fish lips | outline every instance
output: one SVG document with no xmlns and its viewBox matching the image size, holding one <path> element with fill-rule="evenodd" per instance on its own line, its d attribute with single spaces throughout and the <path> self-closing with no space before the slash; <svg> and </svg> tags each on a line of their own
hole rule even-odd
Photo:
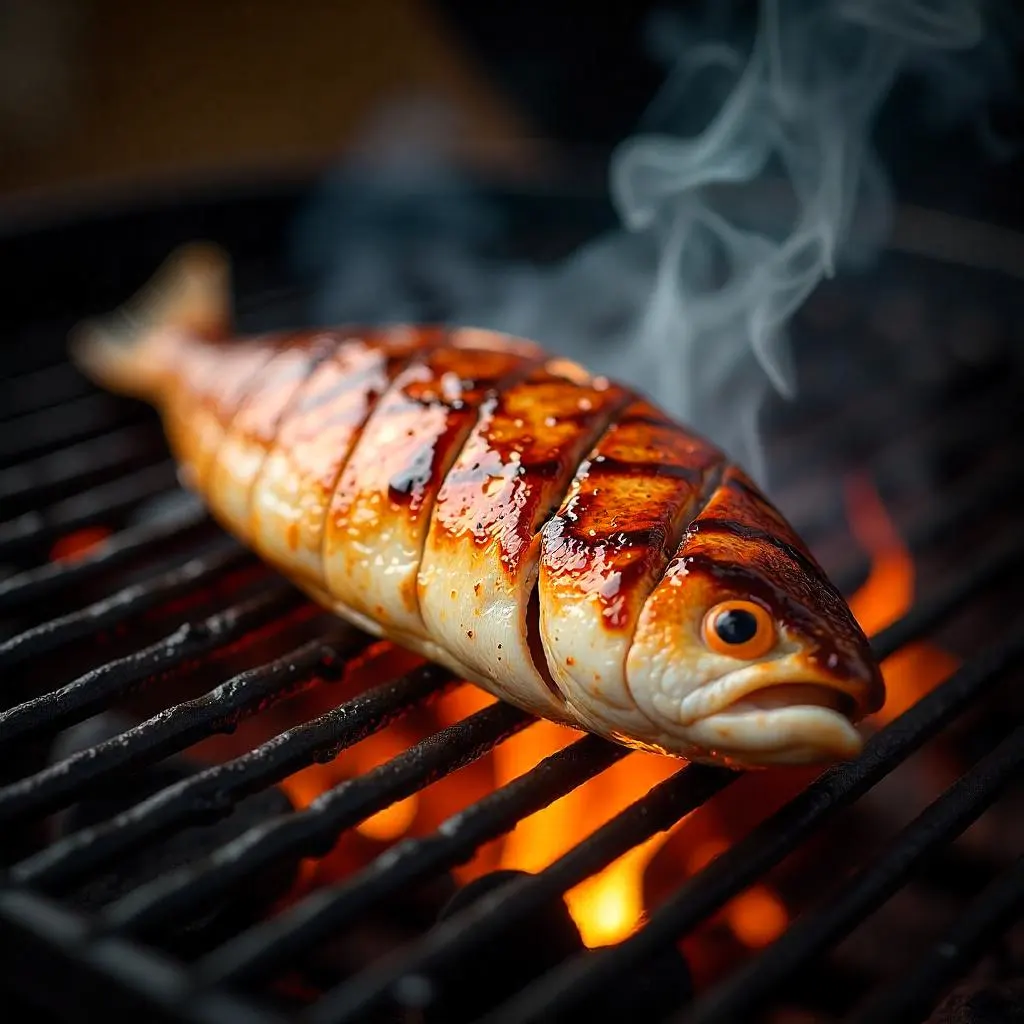
<svg viewBox="0 0 1024 1024">
<path fill-rule="evenodd" d="M 864 685 L 828 675 L 810 665 L 799 652 L 781 658 L 740 668 L 696 689 L 678 702 L 654 700 L 655 709 L 675 730 L 684 732 L 687 741 L 710 752 L 710 760 L 741 765 L 805 764 L 853 759 L 860 753 L 864 740 L 855 725 L 860 705 L 858 692 Z"/>
</svg>

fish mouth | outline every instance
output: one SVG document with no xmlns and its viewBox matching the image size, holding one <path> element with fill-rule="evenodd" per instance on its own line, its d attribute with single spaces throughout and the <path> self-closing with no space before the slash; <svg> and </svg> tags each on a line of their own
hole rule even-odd
<svg viewBox="0 0 1024 1024">
<path fill-rule="evenodd" d="M 678 710 L 676 720 L 686 727 L 688 738 L 715 753 L 715 759 L 761 766 L 780 764 L 805 764 L 856 758 L 863 746 L 863 738 L 854 726 L 859 703 L 841 679 L 831 678 L 788 657 L 739 669 L 686 696 Z"/>
</svg>

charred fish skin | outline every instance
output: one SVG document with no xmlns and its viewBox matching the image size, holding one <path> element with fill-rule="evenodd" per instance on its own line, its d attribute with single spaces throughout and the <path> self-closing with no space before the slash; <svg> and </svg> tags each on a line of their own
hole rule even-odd
<svg viewBox="0 0 1024 1024">
<path fill-rule="evenodd" d="M 636 392 L 525 340 L 477 328 L 404 325 L 364 328 L 345 326 L 232 338 L 228 260 L 219 250 L 199 244 L 177 251 L 133 302 L 101 321 L 83 325 L 71 340 L 74 361 L 99 385 L 147 400 L 159 410 L 184 483 L 202 496 L 215 519 L 322 605 L 363 629 L 417 651 L 511 704 L 632 747 L 738 768 L 825 762 L 857 755 L 862 741 L 855 725 L 885 700 L 880 670 L 850 610 L 792 527 L 751 480 L 718 449 Z"/>
</svg>

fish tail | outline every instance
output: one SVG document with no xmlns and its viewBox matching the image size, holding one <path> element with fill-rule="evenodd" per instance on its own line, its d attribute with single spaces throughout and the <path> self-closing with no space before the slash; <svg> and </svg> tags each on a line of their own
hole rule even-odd
<svg viewBox="0 0 1024 1024">
<path fill-rule="evenodd" d="M 133 297 L 110 313 L 81 323 L 73 330 L 69 342 L 70 358 L 86 376 L 105 389 L 152 402 L 160 400 L 177 353 L 190 340 L 213 341 L 229 337 L 232 327 L 230 263 L 226 253 L 211 243 L 193 242 L 175 249 L 148 281 Z"/>
</svg>

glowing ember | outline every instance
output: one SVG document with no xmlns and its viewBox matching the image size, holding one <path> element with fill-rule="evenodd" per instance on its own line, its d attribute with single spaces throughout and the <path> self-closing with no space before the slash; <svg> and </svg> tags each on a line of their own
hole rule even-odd
<svg viewBox="0 0 1024 1024">
<path fill-rule="evenodd" d="M 51 561 L 74 561 L 83 557 L 105 542 L 111 535 L 111 530 L 102 526 L 95 526 L 80 529 L 60 538 L 52 545 L 49 555 Z"/>
<path fill-rule="evenodd" d="M 860 474 L 852 474 L 844 481 L 848 520 L 854 538 L 871 559 L 870 573 L 864 583 L 849 599 L 851 609 L 867 636 L 874 636 L 904 615 L 913 606 L 915 578 L 912 556 L 900 536 L 870 478 Z"/>
<path fill-rule="evenodd" d="M 378 842 L 385 842 L 397 839 L 407 832 L 415 819 L 418 807 L 418 797 L 413 795 L 384 809 L 361 823 L 356 829 L 359 833 Z"/>
<path fill-rule="evenodd" d="M 365 820 L 356 826 L 356 831 L 365 837 L 380 842 L 387 842 L 398 839 L 409 830 L 416 818 L 419 800 L 419 796 L 415 794 L 385 808 Z M 354 748 L 350 770 L 354 776 L 364 774 L 399 755 L 409 745 L 395 730 L 387 730 Z"/>
<path fill-rule="evenodd" d="M 737 938 L 747 946 L 757 948 L 768 945 L 782 934 L 788 923 L 788 914 L 782 902 L 767 886 L 757 885 L 739 896 L 726 908 L 726 919 Z"/>
</svg>

